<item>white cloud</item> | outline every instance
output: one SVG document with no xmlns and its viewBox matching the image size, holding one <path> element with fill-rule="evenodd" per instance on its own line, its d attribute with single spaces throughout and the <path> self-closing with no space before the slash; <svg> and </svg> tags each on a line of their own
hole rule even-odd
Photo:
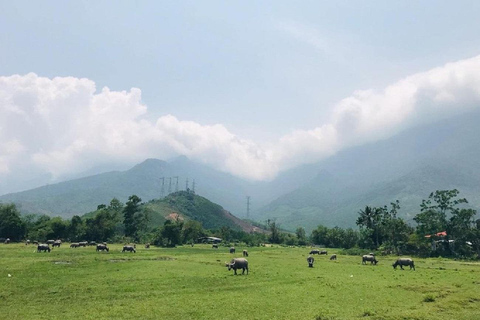
<svg viewBox="0 0 480 320">
<path fill-rule="evenodd" d="M 330 122 L 310 130 L 297 130 L 279 139 L 277 143 L 263 146 L 260 141 L 249 141 L 236 136 L 221 124 L 208 126 L 190 121 L 182 121 L 171 115 L 161 116 L 155 123 L 142 119 L 148 112 L 147 108 L 141 101 L 141 90 L 133 88 L 129 91 L 114 91 L 104 88 L 97 93 L 94 81 L 70 77 L 49 79 L 32 74 L 0 77 L 0 176 L 12 178 L 19 171 L 27 170 L 48 173 L 55 177 L 80 172 L 95 165 L 117 161 L 134 163 L 149 157 L 167 159 L 177 155 L 184 155 L 235 175 L 251 179 L 270 179 L 280 171 L 301 164 L 319 160 L 347 147 L 386 138 L 407 127 L 435 120 L 468 111 L 480 105 L 480 56 L 409 76 L 387 87 L 381 91 L 367 90 L 355 91 L 353 95 L 342 100 L 334 107 Z"/>
</svg>

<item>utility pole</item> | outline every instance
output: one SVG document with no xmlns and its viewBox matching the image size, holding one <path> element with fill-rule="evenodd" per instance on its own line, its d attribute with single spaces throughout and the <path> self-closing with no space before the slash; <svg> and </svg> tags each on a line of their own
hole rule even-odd
<svg viewBox="0 0 480 320">
<path fill-rule="evenodd" d="M 163 198 L 165 194 L 164 195 L 165 191 L 165 177 L 161 177 L 163 178 L 159 178 L 162 182 L 161 193 L 161 197 Z"/>
<path fill-rule="evenodd" d="M 246 197 L 247 201 L 247 214 L 246 216 L 248 220 L 250 213 L 250 196 L 248 196 Z"/>
</svg>

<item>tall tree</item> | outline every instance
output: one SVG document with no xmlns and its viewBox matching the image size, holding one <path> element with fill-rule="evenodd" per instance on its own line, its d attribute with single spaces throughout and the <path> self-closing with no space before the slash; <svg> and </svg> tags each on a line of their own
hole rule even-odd
<svg viewBox="0 0 480 320">
<path fill-rule="evenodd" d="M 380 235 L 381 223 L 383 215 L 384 210 L 381 208 L 366 206 L 364 210 L 359 210 L 359 216 L 357 219 L 356 224 L 363 228 L 370 230 L 375 247 L 379 248 L 378 247 L 380 244 Z"/>
<path fill-rule="evenodd" d="M 448 213 L 455 215 L 460 210 L 457 205 L 469 202 L 464 198 L 457 198 L 460 192 L 456 189 L 451 190 L 438 190 L 430 194 L 427 200 L 422 200 L 421 206 L 421 212 L 414 217 L 414 221 L 418 223 L 417 231 L 424 235 L 429 234 L 431 235 L 446 230 L 448 226 L 447 215 Z"/>
<path fill-rule="evenodd" d="M 296 232 L 297 241 L 299 245 L 306 245 L 306 241 L 307 242 L 305 229 L 302 227 L 297 227 L 295 234 Z"/>
<path fill-rule="evenodd" d="M 128 237 L 136 237 L 138 229 L 137 222 L 135 215 L 139 210 L 139 205 L 142 199 L 135 195 L 129 196 L 129 198 L 123 210 L 124 218 L 123 222 L 125 227 L 125 235 Z"/>
<path fill-rule="evenodd" d="M 15 204 L 4 204 L 0 203 L 0 237 L 9 238 L 12 240 L 17 241 L 21 240 L 25 234 L 25 224 L 22 220 L 18 211 Z"/>
</svg>

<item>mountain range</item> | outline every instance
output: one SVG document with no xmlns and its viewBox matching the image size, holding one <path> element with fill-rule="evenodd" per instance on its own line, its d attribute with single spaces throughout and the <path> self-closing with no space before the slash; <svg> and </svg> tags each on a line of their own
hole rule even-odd
<svg viewBox="0 0 480 320">
<path fill-rule="evenodd" d="M 382 206 L 399 199 L 401 205 L 400 216 L 411 222 L 415 214 L 419 212 L 421 200 L 427 199 L 429 194 L 435 190 L 458 189 L 461 197 L 467 197 L 470 206 L 476 209 L 480 207 L 480 129 L 479 125 L 480 112 L 475 112 L 429 125 L 410 129 L 388 139 L 342 151 L 331 157 L 317 163 L 300 166 L 280 174 L 275 180 L 267 182 L 256 182 L 246 181 L 182 157 L 169 162 L 156 159 L 148 159 L 126 171 L 113 171 L 72 180 L 15 193 L 0 196 L 1 202 L 16 202 L 23 213 L 40 213 L 67 217 L 92 211 L 100 204 L 105 204 L 115 197 L 124 203 L 132 193 L 147 201 L 160 198 L 177 190 L 194 189 L 196 193 L 220 205 L 238 217 L 247 217 L 247 196 L 250 196 L 250 219 L 263 222 L 267 220 L 276 221 L 283 229 L 294 230 L 301 225 L 309 232 L 319 224 L 327 226 L 354 227 L 358 212 L 367 205 Z"/>
</svg>

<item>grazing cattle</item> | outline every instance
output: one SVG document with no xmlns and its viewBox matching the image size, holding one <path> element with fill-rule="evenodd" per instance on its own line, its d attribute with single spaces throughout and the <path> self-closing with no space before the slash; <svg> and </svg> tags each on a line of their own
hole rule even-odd
<svg viewBox="0 0 480 320">
<path fill-rule="evenodd" d="M 320 254 L 320 251 L 315 249 L 316 250 L 312 250 L 308 253 L 311 255 L 312 254 Z"/>
<path fill-rule="evenodd" d="M 40 243 L 37 241 L 33 241 L 34 246 L 35 245 L 38 245 Z"/>
<path fill-rule="evenodd" d="M 134 247 L 130 245 L 125 245 L 123 248 L 122 252 L 128 251 L 131 252 L 136 253 L 136 251 Z"/>
<path fill-rule="evenodd" d="M 52 244 L 52 248 L 55 247 L 60 247 L 62 242 L 61 240 L 57 240 L 53 242 L 55 243 Z"/>
<path fill-rule="evenodd" d="M 105 251 L 109 252 L 109 247 L 108 249 L 107 245 L 103 244 L 98 244 L 96 247 L 96 251 Z"/>
<path fill-rule="evenodd" d="M 248 251 L 247 250 L 243 250 L 243 255 L 244 257 L 248 257 Z"/>
<path fill-rule="evenodd" d="M 319 255 L 327 255 L 328 254 L 326 250 L 323 250 L 319 252 Z"/>
<path fill-rule="evenodd" d="M 392 265 L 396 271 L 396 267 L 399 266 L 404 271 L 403 266 L 410 266 L 410 271 L 411 269 L 415 270 L 415 268 L 414 261 L 410 258 L 398 258 Z"/>
<path fill-rule="evenodd" d="M 88 244 L 88 246 L 96 246 L 97 245 L 96 241 L 90 241 Z"/>
<path fill-rule="evenodd" d="M 88 243 L 86 242 L 88 241 L 81 241 L 83 242 L 79 242 L 79 246 L 86 247 Z"/>
<path fill-rule="evenodd" d="M 6 238 L 4 242 L 5 244 L 9 244 L 11 242 L 10 238 Z"/>
<path fill-rule="evenodd" d="M 232 246 L 229 250 L 229 251 L 231 254 L 235 253 L 235 248 L 233 247 Z"/>
<path fill-rule="evenodd" d="M 338 255 L 334 254 L 330 257 L 330 260 L 337 260 L 337 256 Z"/>
<path fill-rule="evenodd" d="M 150 248 L 150 243 L 146 243 L 145 246 L 146 249 Z"/>
<path fill-rule="evenodd" d="M 37 252 L 48 252 L 46 251 L 50 252 L 51 250 L 48 244 L 39 244 L 37 247 Z"/>
<path fill-rule="evenodd" d="M 30 240 L 26 240 L 25 245 L 29 245 L 31 242 Z"/>
<path fill-rule="evenodd" d="M 309 267 L 313 267 L 314 259 L 312 256 L 308 256 L 307 259 L 307 260 Z"/>
<path fill-rule="evenodd" d="M 237 269 L 242 269 L 242 274 L 244 274 L 246 269 L 248 275 L 248 261 L 244 258 L 233 258 L 230 263 L 226 263 L 224 264 L 228 267 L 228 271 L 230 271 L 232 269 L 234 270 L 234 274 L 237 275 Z"/>
<path fill-rule="evenodd" d="M 79 243 L 71 243 L 70 248 L 77 248 L 81 245 Z"/>
<path fill-rule="evenodd" d="M 54 240 L 48 240 L 47 239 L 46 244 L 50 245 L 54 245 L 52 244 L 56 241 Z"/>
<path fill-rule="evenodd" d="M 217 244 L 213 244 L 212 247 L 212 249 L 218 249 L 218 245 Z"/>
<path fill-rule="evenodd" d="M 367 261 L 371 262 L 371 264 L 375 264 L 375 266 L 378 262 L 375 257 L 376 256 L 368 255 L 363 255 L 362 258 L 362 264 L 366 264 Z"/>
</svg>

